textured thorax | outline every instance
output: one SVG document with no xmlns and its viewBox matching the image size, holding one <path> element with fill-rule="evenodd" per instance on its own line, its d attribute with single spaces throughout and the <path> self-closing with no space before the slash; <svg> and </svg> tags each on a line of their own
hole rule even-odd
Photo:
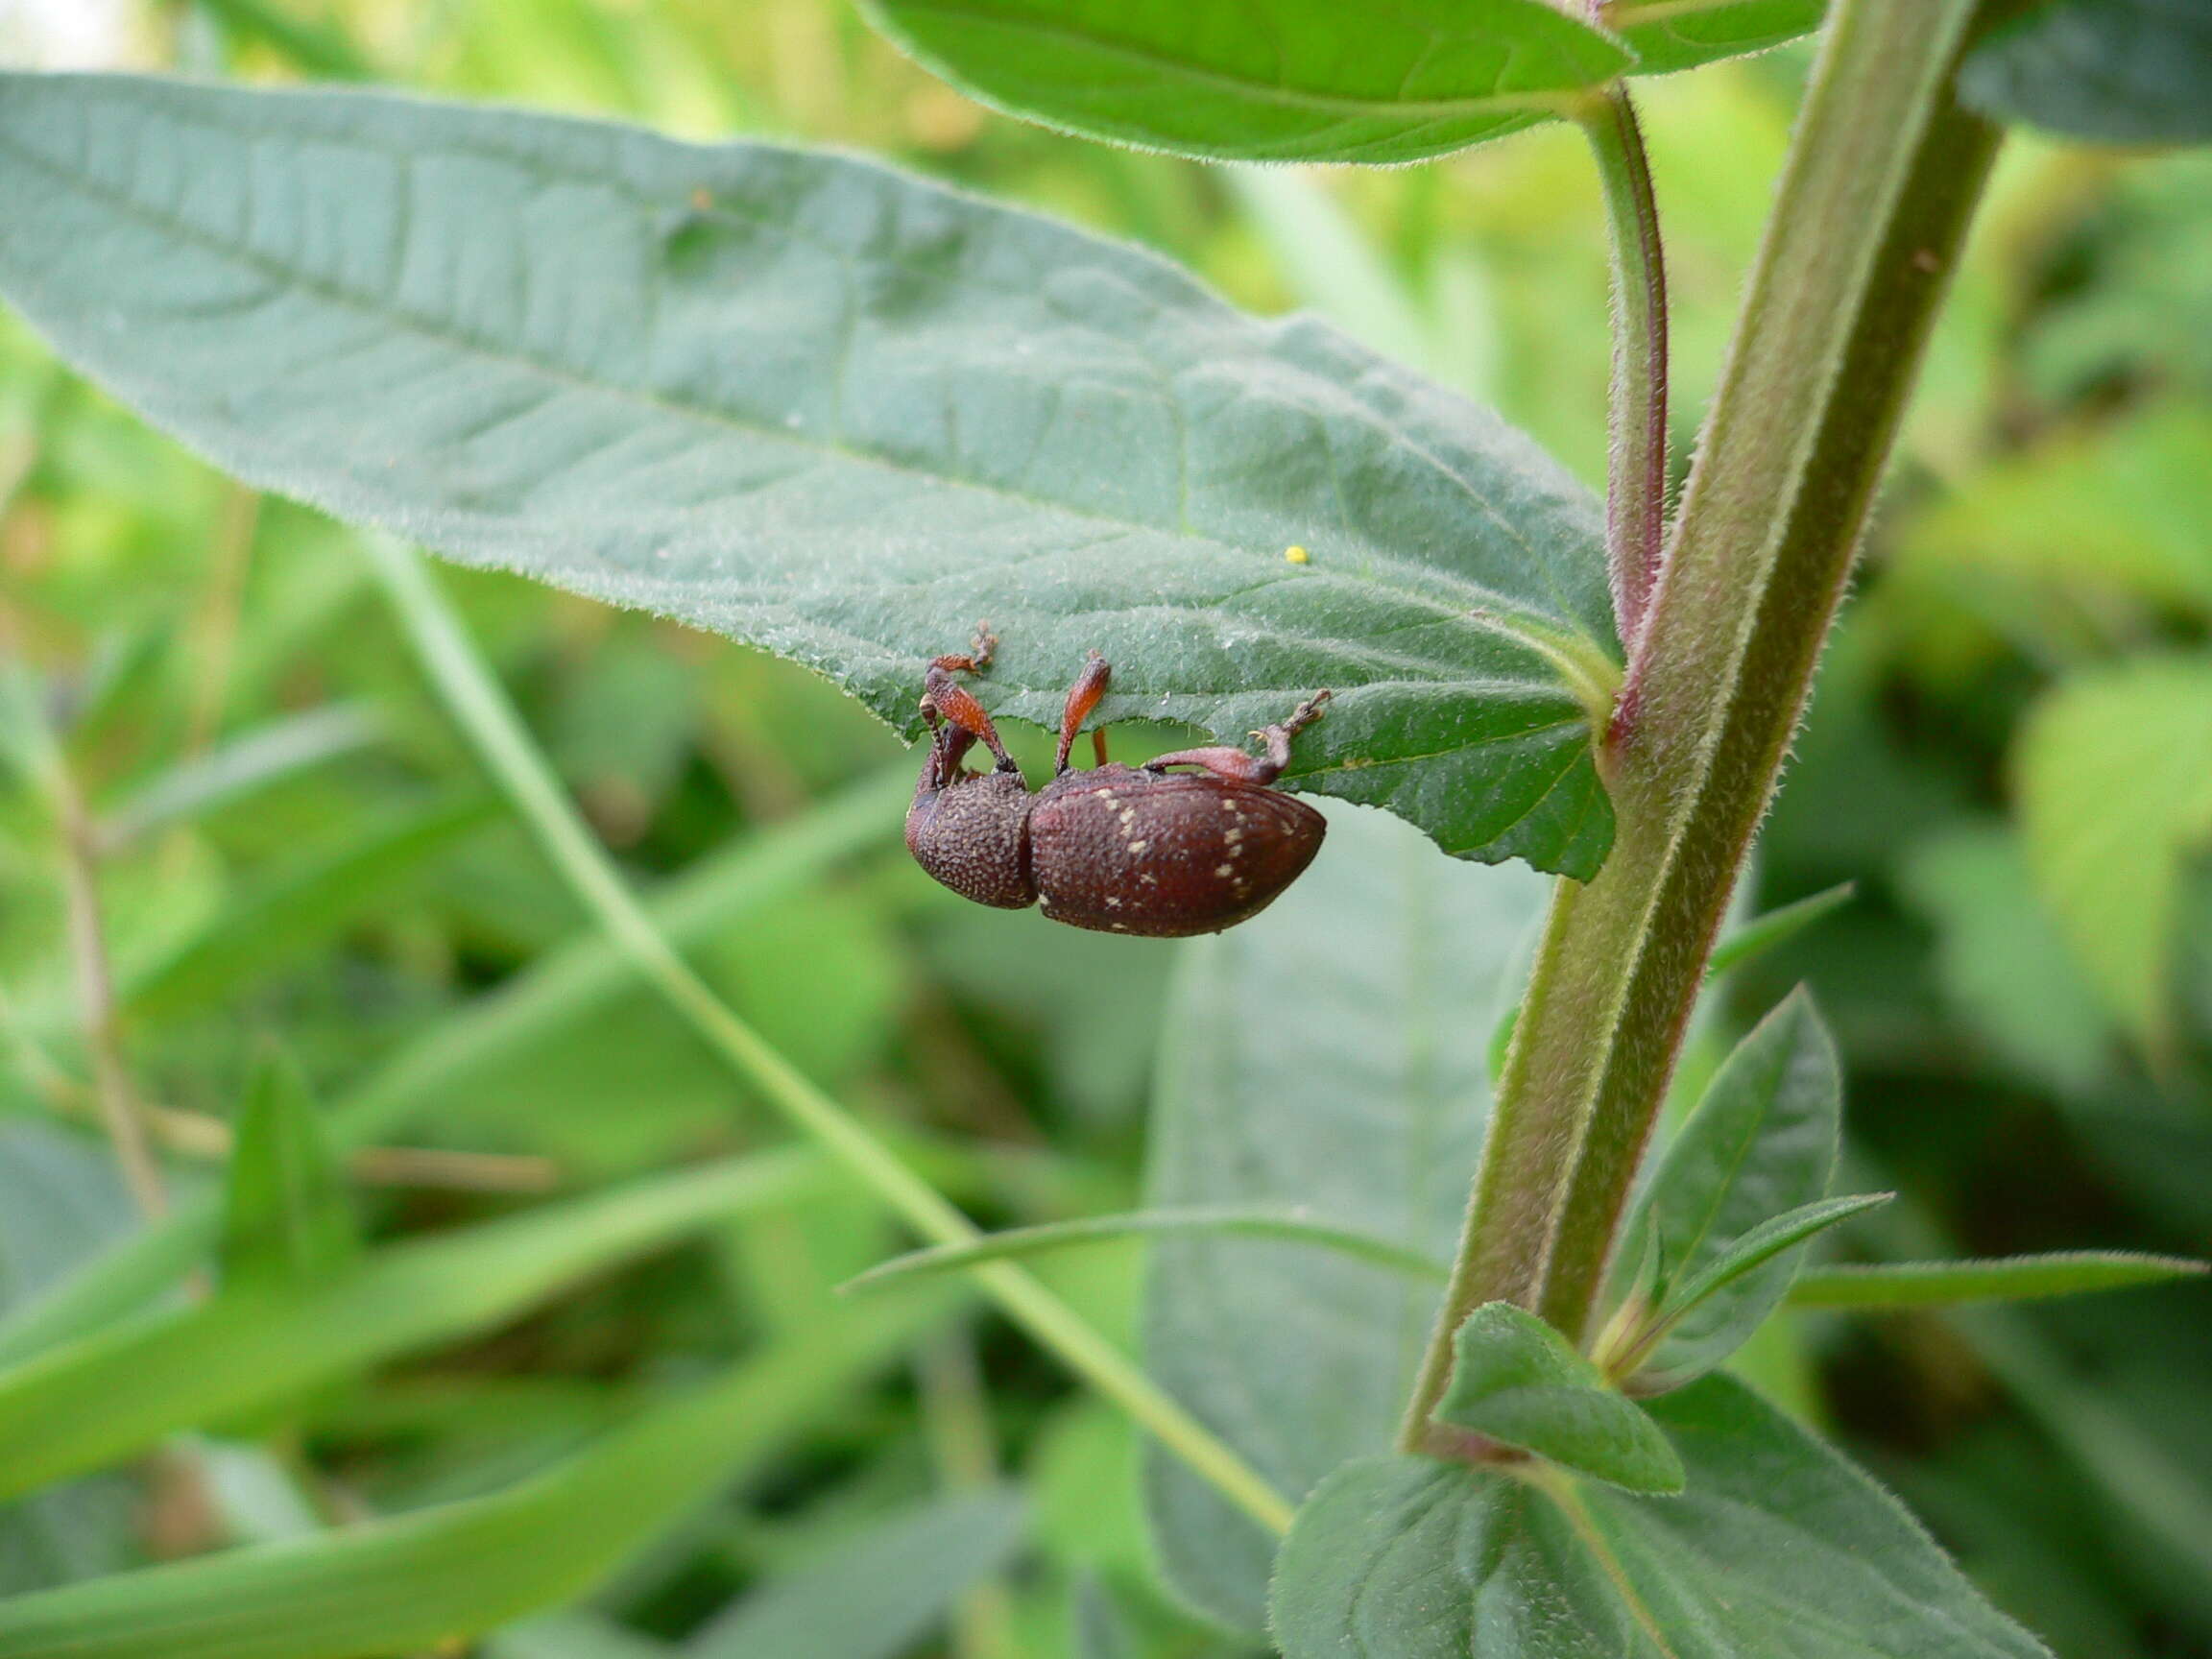
<svg viewBox="0 0 2212 1659">
<path fill-rule="evenodd" d="M 1327 830 L 1321 815 L 1304 803 L 1270 788 L 1214 777 L 1154 773 L 1118 764 L 1063 775 L 1041 791 L 1029 815 L 1029 857 L 1039 899 L 1047 917 L 1085 928 L 1169 938 L 1216 931 L 1245 920 L 1269 904 L 1315 857 Z"/>
</svg>

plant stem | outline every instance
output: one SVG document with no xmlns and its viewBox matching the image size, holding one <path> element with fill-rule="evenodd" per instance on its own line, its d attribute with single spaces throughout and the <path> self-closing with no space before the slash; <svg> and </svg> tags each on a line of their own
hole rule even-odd
<svg viewBox="0 0 2212 1659">
<path fill-rule="evenodd" d="M 1592 148 L 1604 191 L 1610 228 L 1614 345 L 1610 392 L 1607 510 L 1608 566 L 1618 629 L 1631 653 L 1641 633 L 1663 552 L 1669 470 L 1668 298 L 1660 226 L 1645 145 L 1628 88 L 1618 83 L 1589 98 L 1578 121 Z"/>
<path fill-rule="evenodd" d="M 1609 862 L 1587 886 L 1561 882 L 1507 1059 L 1457 1263 L 1403 1433 L 1408 1449 L 1430 1448 L 1429 1416 L 1449 1377 L 1452 1334 L 1475 1307 L 1498 1299 L 1535 1309 L 1579 1342 L 1608 1265 L 1623 1200 L 1651 1131 L 1718 929 L 1804 707 L 1818 651 L 1837 608 L 1922 348 L 1996 145 L 1996 132 L 1950 101 L 1951 71 L 1976 18 L 1978 0 L 1842 0 L 1834 8 L 1736 336 L 1623 689 L 1607 771 L 1619 829 Z"/>
<path fill-rule="evenodd" d="M 575 896 L 646 978 L 713 1049 L 796 1128 L 816 1142 L 920 1235 L 940 1244 L 967 1243 L 982 1235 L 963 1214 L 721 1002 L 657 928 L 587 829 L 417 555 L 383 537 L 364 539 L 375 568 L 436 690 Z M 1022 1268 L 995 1262 L 973 1269 L 974 1279 L 1011 1318 L 1261 1525 L 1279 1534 L 1288 1528 L 1293 1507 L 1235 1452 L 1153 1383 L 1132 1360 Z"/>
<path fill-rule="evenodd" d="M 159 1219 L 169 1212 L 167 1193 L 125 1059 L 98 890 L 97 837 L 87 807 L 65 760 L 58 757 L 52 781 L 60 823 L 69 933 L 95 1102 L 133 1202 L 144 1218 Z"/>
</svg>

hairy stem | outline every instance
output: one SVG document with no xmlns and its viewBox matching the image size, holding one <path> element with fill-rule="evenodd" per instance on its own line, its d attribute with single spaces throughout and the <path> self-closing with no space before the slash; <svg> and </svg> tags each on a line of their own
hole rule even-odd
<svg viewBox="0 0 2212 1659">
<path fill-rule="evenodd" d="M 436 690 L 571 892 L 645 978 L 721 1058 L 796 1129 L 812 1140 L 914 1230 L 936 1244 L 961 1244 L 981 1238 L 980 1229 L 854 1117 L 816 1086 L 715 996 L 634 897 L 566 796 L 416 554 L 378 536 L 366 539 L 376 570 Z M 1287 1530 L 1293 1508 L 1261 1475 L 1148 1379 L 1138 1365 L 1027 1272 L 1003 1262 L 974 1267 L 973 1278 L 1006 1314 L 1253 1519 L 1278 1534 Z"/>
<path fill-rule="evenodd" d="M 1617 622 L 1623 642 L 1632 652 L 1640 635 L 1663 553 L 1669 471 L 1668 298 L 1659 219 L 1641 129 L 1626 86 L 1618 83 L 1590 98 L 1580 118 L 1603 184 L 1611 233 L 1614 345 L 1610 394 L 1607 512 L 1608 566 Z"/>
<path fill-rule="evenodd" d="M 1995 132 L 1951 102 L 1951 71 L 1972 30 L 1979 0 L 1842 0 L 1834 8 L 1719 390 L 1630 666 L 1607 769 L 1619 827 L 1612 857 L 1589 885 L 1561 882 L 1508 1056 L 1459 1259 L 1403 1432 L 1408 1449 L 1431 1449 L 1428 1419 L 1449 1377 L 1451 1336 L 1474 1307 L 1498 1299 L 1535 1309 L 1579 1342 L 1591 1319 L 1628 1189 L 1655 1119 L 1716 934 L 1806 701 L 1817 654 L 1839 604 L 1919 356 L 1997 142 Z"/>
</svg>

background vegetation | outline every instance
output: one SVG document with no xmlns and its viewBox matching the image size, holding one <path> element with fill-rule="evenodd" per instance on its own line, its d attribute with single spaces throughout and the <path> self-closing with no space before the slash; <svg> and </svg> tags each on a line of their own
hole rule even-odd
<svg viewBox="0 0 2212 1659">
<path fill-rule="evenodd" d="M 275 1037 L 338 1112 L 405 1091 L 406 1130 L 351 1155 L 362 1229 L 378 1243 L 436 1234 L 779 1142 L 780 1134 L 674 1016 L 633 981 L 496 798 L 436 702 L 350 532 L 213 474 L 58 368 L 18 323 L 0 318 L 0 653 L 24 665 L 62 749 L 59 791 L 20 727 L 0 794 L 0 1308 L 29 1306 L 156 1204 L 210 1187 Z M 2212 1243 L 2212 157 L 2089 152 L 2012 139 L 1931 357 L 1863 575 L 1761 854 L 1761 908 L 1851 880 L 1854 903 L 1739 977 L 1733 1005 L 1756 1013 L 1797 977 L 1815 984 L 1848 1062 L 1850 1190 L 1896 1187 L 1903 1200 L 1842 1235 L 1860 1255 L 2126 1245 L 2203 1256 Z M 684 1224 L 675 1187 L 522 1311 L 461 1317 L 414 1357 L 316 1378 L 283 1409 L 0 1509 L 0 1592 L 513 1487 L 737 1352 L 760 1361 L 767 1439 L 745 1478 L 582 1604 L 493 1639 L 500 1656 L 1234 1653 L 1171 1600 L 1145 1556 L 1128 1430 L 995 1317 L 974 1312 L 865 1372 L 831 1287 L 907 1242 L 876 1205 L 799 1166 L 735 1220 Z M 703 919 L 686 943 L 714 986 L 812 1078 L 895 1132 L 991 1226 L 1135 1207 L 1155 1049 L 1177 947 L 1096 938 L 962 905 L 907 863 L 896 830 L 915 758 L 858 708 L 789 664 L 517 581 L 439 573 L 594 829 L 640 884 Z M 640 120 L 693 137 L 753 132 L 848 144 L 1158 247 L 1259 311 L 1303 305 L 1500 409 L 1599 485 L 1607 353 L 1601 213 L 1578 136 L 1555 128 L 1405 173 L 1229 170 L 1110 151 L 998 119 L 926 77 L 830 0 L 206 0 L 116 13 L 136 60 L 253 81 L 341 76 Z M 2212 1653 L 2212 1323 L 2201 1284 L 1989 1317 L 1781 1320 L 1743 1367 L 1897 1486 L 1998 1601 L 2069 1656 Z M 1779 159 L 1803 60 L 1790 51 L 1647 86 L 1645 108 L 1672 261 L 1678 447 L 1688 449 Z M 1130 1334 L 1142 1247 L 1119 1244 L 1043 1261 L 1040 1270 L 1096 1324 Z M 152 1111 L 162 1193 L 132 1192 L 97 1123 L 101 1069 L 122 1071 Z M 723 875 L 757 850 L 805 845 L 820 863 L 738 920 Z M 0 45 L 29 51 L 35 18 L 0 11 Z M 85 978 L 112 987 L 112 1017 L 85 1020 Z"/>
</svg>

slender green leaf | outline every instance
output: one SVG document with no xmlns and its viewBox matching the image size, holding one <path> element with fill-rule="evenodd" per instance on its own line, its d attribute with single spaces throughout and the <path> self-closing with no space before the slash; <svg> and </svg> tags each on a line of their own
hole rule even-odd
<svg viewBox="0 0 2212 1659">
<path fill-rule="evenodd" d="M 2138 1042 L 2156 1052 L 2171 1039 L 2176 919 L 2184 859 L 2212 840 L 2212 659 L 2139 658 L 2067 680 L 2034 707 L 2019 734 L 2011 763 L 2030 874 L 2102 998 Z"/>
<path fill-rule="evenodd" d="M 868 12 L 884 32 L 932 70 L 993 106 L 1086 136 L 1215 159 L 1405 162 L 1450 152 L 1564 112 L 1574 93 L 1613 79 L 1631 60 L 1617 39 L 1542 0 L 1407 0 L 1389 9 L 1315 6 L 1297 0 L 1127 5 L 1117 0 L 869 0 Z"/>
<path fill-rule="evenodd" d="M 2032 1300 L 2126 1288 L 2206 1274 L 2209 1265 L 2201 1261 L 2125 1251 L 2071 1251 L 2005 1258 L 1824 1266 L 1800 1272 L 1788 1298 L 1792 1306 L 1877 1310 L 1956 1306 L 1972 1303 Z"/>
<path fill-rule="evenodd" d="M 1452 1250 L 1479 1144 L 1489 1088 L 1484 1053 L 1488 1017 L 1519 989 L 1505 974 L 1516 942 L 1547 902 L 1549 884 L 1524 871 L 1455 866 L 1405 827 L 1376 813 L 1332 810 L 1329 853 L 1267 913 L 1231 932 L 1186 946 L 1163 1036 L 1146 1205 L 1296 1208 L 1315 1219 L 1439 1259 Z M 1438 1285 L 1302 1244 L 1188 1235 L 1162 1238 L 1149 1262 L 1144 1342 L 1148 1370 L 1288 1493 L 1303 1493 L 1344 1459 L 1389 1449 L 1440 1297 Z M 1176 1466 L 1154 1455 L 1146 1462 L 1147 1514 L 1163 1568 L 1183 1597 L 1232 1628 L 1261 1630 L 1272 1541 Z"/>
<path fill-rule="evenodd" d="M 1017 1494 L 998 1489 L 925 1503 L 875 1524 L 816 1565 L 770 1582 L 704 1625 L 684 1646 L 685 1659 L 896 1659 L 945 1617 L 962 1594 L 1007 1564 L 1021 1546 L 1024 1514 Z"/>
<path fill-rule="evenodd" d="M 1368 1458 L 1346 1465 L 1313 1493 L 1283 1549 L 1272 1598 L 1273 1630 L 1286 1659 L 1337 1659 L 1353 1653 L 1398 1659 L 2050 1659 L 2045 1647 L 1992 1608 L 1895 1502 L 1852 1465 L 1731 1379 L 1714 1376 L 1651 1406 L 1688 1470 L 1681 1496 L 1645 1497 L 1558 1478 L 1541 1484 L 1417 1457 Z"/>
<path fill-rule="evenodd" d="M 304 1285 L 254 1285 L 198 1307 L 151 1316 L 50 1351 L 0 1375 L 0 1498 L 111 1463 L 174 1432 L 275 1404 L 365 1367 L 508 1319 L 579 1278 L 749 1208 L 793 1200 L 824 1176 L 813 1155 L 797 1150 L 750 1156 L 381 1250 L 343 1278 Z"/>
<path fill-rule="evenodd" d="M 163 825 L 198 817 L 293 778 L 309 768 L 367 747 L 381 734 L 375 716 L 365 708 L 338 704 L 282 717 L 235 735 L 212 749 L 156 774 L 102 811 L 102 830 L 109 843 L 125 842 Z"/>
<path fill-rule="evenodd" d="M 292 1542 L 251 1548 L 0 1602 L 0 1659 L 346 1659 L 431 1648 L 583 1594 L 668 1527 L 843 1399 L 858 1380 L 911 1340 L 929 1304 L 891 1314 L 828 1312 L 804 1342 L 783 1347 L 641 1418 L 565 1464 L 504 1492 Z"/>
<path fill-rule="evenodd" d="M 330 1133 L 341 1148 L 359 1147 L 406 1125 L 564 1030 L 587 1024 L 637 981 L 633 965 L 594 931 L 565 945 L 503 986 L 430 1027 L 330 1107 Z M 812 810 L 700 863 L 659 895 L 648 907 L 657 925 L 680 944 L 695 945 L 758 914 L 830 867 L 897 834 L 900 812 L 912 788 L 910 769 L 903 763 L 865 781 Z M 0 1318 L 0 1362 L 16 1360 L 60 1341 L 87 1334 L 142 1306 L 183 1276 L 216 1236 L 219 1213 L 214 1201 L 192 1199 L 168 1219 L 120 1239 L 56 1286 Z"/>
<path fill-rule="evenodd" d="M 342 1163 L 330 1144 L 324 1118 L 299 1070 L 286 1056 L 272 1051 L 263 1058 L 251 1082 L 237 1124 L 228 1175 L 220 1260 L 225 1293 L 305 1286 L 330 1278 L 358 1260 L 360 1237 Z"/>
<path fill-rule="evenodd" d="M 1984 113 L 2092 140 L 2123 144 L 2212 142 L 2212 12 L 2199 0 L 2047 0 L 1996 30 L 1969 55 L 1960 73 L 1960 100 Z"/>
<path fill-rule="evenodd" d="M 1894 1193 L 1872 1193 L 1820 1199 L 1766 1220 L 1735 1239 L 1726 1251 L 1714 1259 L 1695 1275 L 1671 1290 L 1658 1317 L 1671 1325 L 1739 1280 L 1836 1225 L 1893 1199 Z"/>
<path fill-rule="evenodd" d="M 1614 0 L 1605 10 L 1607 25 L 1625 40 L 1639 58 L 1631 74 L 1665 73 L 1690 68 L 1713 60 L 1766 50 L 1805 34 L 1819 24 L 1826 0 Z"/>
<path fill-rule="evenodd" d="M 1655 1236 L 1655 1277 L 1648 1298 L 1655 1309 L 1673 1309 L 1679 1293 L 1702 1279 L 1774 1218 L 1823 1197 L 1833 1173 L 1840 1133 L 1840 1073 L 1835 1047 L 1807 992 L 1800 989 L 1783 1001 L 1735 1048 L 1685 1122 L 1630 1214 L 1625 1237 L 1640 1238 L 1647 1227 Z M 1796 1262 L 1770 1259 L 1669 1317 L 1667 1334 L 1642 1371 L 1652 1382 L 1677 1385 L 1718 1365 L 1754 1331 L 1786 1292 Z"/>
<path fill-rule="evenodd" d="M 1846 881 L 1757 917 L 1722 938 L 1710 955 L 1707 976 L 1715 978 L 1784 944 L 1850 903 L 1856 893 L 1856 883 Z"/>
<path fill-rule="evenodd" d="M 1162 1235 L 1199 1234 L 1306 1244 L 1440 1285 L 1448 1275 L 1447 1262 L 1371 1236 L 1310 1219 L 1293 1212 L 1198 1206 L 1178 1210 L 1157 1210 L 1088 1217 L 998 1232 L 968 1244 L 928 1247 L 885 1262 L 839 1287 L 847 1291 L 872 1288 L 916 1277 L 953 1271 L 984 1262 L 1023 1257 L 1089 1244 Z"/>
<path fill-rule="evenodd" d="M 1538 1316 L 1506 1303 L 1491 1303 L 1476 1310 L 1455 1335 L 1455 1361 L 1450 1384 L 1434 1414 L 1438 1420 L 1535 1454 L 1570 1470 L 1633 1492 L 1679 1493 L 1685 1480 L 1682 1464 L 1657 1424 L 1644 1409 L 1607 1383 L 1595 1364 Z"/>
<path fill-rule="evenodd" d="M 396 889 L 498 815 L 495 804 L 486 797 L 435 803 L 367 829 L 337 852 L 318 857 L 225 907 L 205 930 L 187 939 L 170 955 L 129 975 L 121 993 L 127 1009 L 134 1016 L 160 1019 L 205 1007 L 235 995 L 240 986 L 311 952 L 347 926 L 392 903 Z"/>
<path fill-rule="evenodd" d="M 1237 741 L 1323 685 L 1337 699 L 1296 747 L 1294 783 L 1402 812 L 1452 853 L 1590 875 L 1610 844 L 1611 813 L 1589 755 L 1590 710 L 1605 707 L 1618 673 L 1597 505 L 1571 478 L 1503 423 L 1308 320 L 1257 324 L 1154 258 L 854 159 L 741 143 L 703 149 L 617 127 L 345 91 L 268 92 L 105 77 L 37 76 L 0 81 L 0 288 L 71 362 L 239 476 L 472 562 L 675 616 L 805 661 L 915 735 L 921 667 L 991 618 L 1003 645 L 977 692 L 998 714 L 1055 724 L 1068 682 L 1093 646 L 1116 664 L 1101 717 L 1177 719 Z"/>
<path fill-rule="evenodd" d="M 136 1224 L 134 1208 L 109 1149 L 43 1120 L 17 1118 L 0 1121 L 0 1311 L 33 1296 Z M 135 1482 L 119 1477 L 100 1477 L 53 1487 L 0 1505 L 0 1598 L 125 1570 L 140 1558 L 142 1495 Z"/>
</svg>

